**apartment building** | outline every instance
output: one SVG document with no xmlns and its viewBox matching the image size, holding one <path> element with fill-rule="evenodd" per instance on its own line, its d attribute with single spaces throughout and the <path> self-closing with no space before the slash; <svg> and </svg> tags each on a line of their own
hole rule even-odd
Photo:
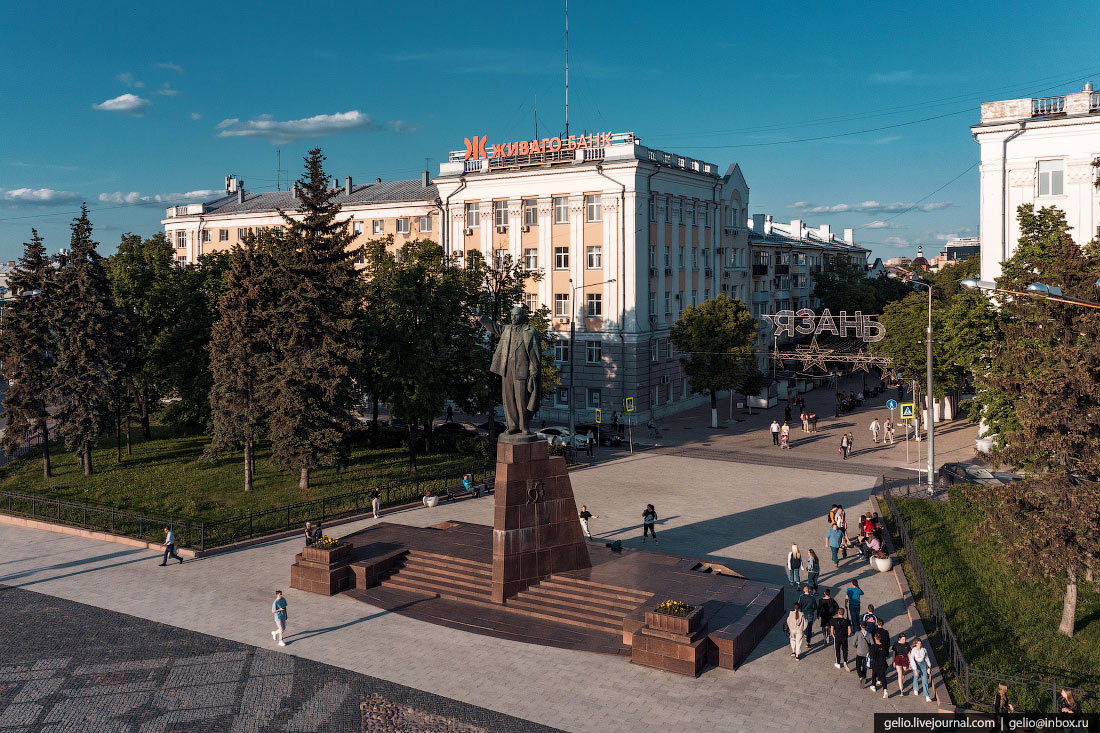
<svg viewBox="0 0 1100 733">
<path fill-rule="evenodd" d="M 1096 186 L 1097 170 L 1092 163 L 1100 158 L 1100 94 L 1087 83 L 1081 92 L 1052 97 L 1016 99 L 982 103 L 980 123 L 971 127 L 973 139 L 980 145 L 980 222 L 981 276 L 982 280 L 993 280 L 1000 275 L 1002 262 L 1012 256 L 1020 237 L 1016 211 L 1019 205 L 1030 203 L 1036 207 L 1055 206 L 1064 211 L 1075 241 L 1082 246 L 1097 236 L 1100 219 L 1100 189 Z"/>
</svg>

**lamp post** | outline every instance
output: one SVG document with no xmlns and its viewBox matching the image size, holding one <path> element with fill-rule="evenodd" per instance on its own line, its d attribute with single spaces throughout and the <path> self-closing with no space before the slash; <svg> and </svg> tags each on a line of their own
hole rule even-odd
<svg viewBox="0 0 1100 733">
<path fill-rule="evenodd" d="M 929 494 L 934 491 L 935 473 L 934 440 L 935 407 L 933 394 L 933 331 L 932 326 L 933 286 L 929 283 L 920 280 L 910 273 L 906 281 L 912 285 L 928 288 L 928 303 L 926 337 L 926 383 L 928 418 L 927 429 L 928 436 L 927 455 L 927 478 Z M 892 278 L 898 276 L 891 273 Z"/>
<path fill-rule="evenodd" d="M 574 447 L 575 433 L 575 406 L 576 396 L 574 392 L 575 360 L 575 337 L 576 333 L 575 324 L 577 319 L 575 315 L 578 309 L 574 309 L 574 317 L 570 319 L 569 366 L 569 396 L 568 400 L 569 416 L 570 447 Z M 597 283 L 584 283 L 574 286 L 572 278 L 568 278 L 571 291 L 571 303 L 575 302 L 577 290 L 615 282 L 614 277 Z M 626 358 L 624 353 L 621 358 Z"/>
<path fill-rule="evenodd" d="M 1047 285 L 1042 283 L 1032 283 L 1027 286 L 1025 291 L 1019 291 L 1001 288 L 993 282 L 969 278 L 959 281 L 961 285 L 969 289 L 1004 293 L 1021 296 L 1030 297 L 1067 304 L 1096 309 L 1100 309 L 1100 304 L 1064 295 L 1060 287 Z M 1100 278 L 1095 283 L 1096 288 L 1100 288 Z"/>
</svg>

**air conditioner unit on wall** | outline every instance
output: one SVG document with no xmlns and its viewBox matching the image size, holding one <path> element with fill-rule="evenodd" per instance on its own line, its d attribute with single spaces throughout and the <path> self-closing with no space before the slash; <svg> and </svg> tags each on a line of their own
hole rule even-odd
<svg viewBox="0 0 1100 733">
<path fill-rule="evenodd" d="M 497 234 L 502 234 L 507 232 L 508 228 L 506 225 L 498 225 L 495 229 Z"/>
<path fill-rule="evenodd" d="M 523 225 L 521 229 L 522 232 L 526 233 L 530 231 L 530 225 Z"/>
<path fill-rule="evenodd" d="M 649 271 L 649 275 L 652 279 L 653 278 L 657 277 L 657 272 L 656 268 L 650 268 Z"/>
<path fill-rule="evenodd" d="M 671 268 L 666 267 L 664 270 L 664 274 L 669 277 L 672 273 L 672 272 Z"/>
<path fill-rule="evenodd" d="M 556 321 L 560 324 L 568 324 L 571 320 L 567 317 L 559 317 Z"/>
<path fill-rule="evenodd" d="M 469 227 L 463 229 L 463 234 L 467 236 L 472 235 L 473 233 L 473 228 Z"/>
</svg>

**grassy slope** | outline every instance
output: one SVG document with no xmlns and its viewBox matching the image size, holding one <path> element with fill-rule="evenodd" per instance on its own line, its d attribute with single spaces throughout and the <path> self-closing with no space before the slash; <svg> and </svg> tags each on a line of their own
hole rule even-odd
<svg viewBox="0 0 1100 733">
<path fill-rule="evenodd" d="M 955 490 L 949 503 L 912 499 L 899 502 L 901 511 L 906 514 L 913 542 L 966 657 L 972 667 L 1029 678 L 1052 679 L 1093 688 L 1100 688 L 1100 595 L 1095 584 L 1080 582 L 1075 637 L 1070 639 L 1057 633 L 1066 586 L 1054 578 L 1037 584 L 1018 579 L 1002 549 L 980 529 L 984 514 Z M 1029 692 L 1022 686 L 1011 691 L 1019 709 L 1021 701 L 1039 709 L 1049 705 L 1050 694 L 1029 699 Z M 995 685 L 971 678 L 971 690 L 980 699 L 992 694 Z"/>
<path fill-rule="evenodd" d="M 54 477 L 47 481 L 42 476 L 40 455 L 31 455 L 0 468 L 0 489 L 156 514 L 209 520 L 389 483 L 410 480 L 407 452 L 402 448 L 353 449 L 352 464 L 338 473 L 334 468 L 315 469 L 311 474 L 311 491 L 302 493 L 297 487 L 298 473 L 280 470 L 270 459 L 270 447 L 262 444 L 257 452 L 253 492 L 243 492 L 243 454 L 226 455 L 216 466 L 201 456 L 208 440 L 205 436 L 181 433 L 163 425 L 153 424 L 153 441 L 142 442 L 138 429 L 134 431 L 133 453 L 116 465 L 114 437 L 101 442 L 93 452 L 94 476 L 84 477 L 74 455 L 55 444 L 51 446 Z M 462 454 L 418 455 L 419 475 L 454 474 L 481 464 L 481 458 Z"/>
</svg>

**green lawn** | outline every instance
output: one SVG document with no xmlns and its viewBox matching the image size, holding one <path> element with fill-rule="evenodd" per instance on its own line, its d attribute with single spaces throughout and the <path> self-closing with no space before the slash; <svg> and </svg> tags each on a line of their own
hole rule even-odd
<svg viewBox="0 0 1100 733">
<path fill-rule="evenodd" d="M 981 530 L 983 511 L 955 489 L 948 503 L 916 499 L 898 500 L 899 510 L 904 514 L 916 550 L 971 667 L 1027 678 L 1040 679 L 1100 690 L 1100 594 L 1096 585 L 1081 581 L 1078 588 L 1077 629 L 1073 639 L 1057 634 L 1065 588 L 1056 578 L 1036 584 L 1020 580 L 1002 549 Z M 1040 694 L 1022 685 L 1012 685 L 1009 692 L 1017 708 L 1049 712 L 1051 693 Z M 989 703 L 995 692 L 996 684 L 971 674 L 971 697 Z M 960 679 L 951 682 L 956 700 L 962 703 Z M 1096 711 L 1098 701 L 1085 701 L 1086 711 Z M 927 619 L 927 605 L 917 594 L 918 605 Z M 936 650 L 941 661 L 946 661 L 941 648 Z M 910 586 L 917 588 L 910 573 Z"/>
<path fill-rule="evenodd" d="M 145 443 L 135 428 L 131 455 L 116 463 L 114 436 L 101 442 L 93 452 L 94 475 L 85 478 L 74 455 L 53 443 L 51 450 L 54 476 L 48 480 L 42 478 L 41 457 L 35 453 L 0 468 L 0 489 L 162 516 L 212 520 L 382 485 L 415 480 L 409 471 L 407 451 L 402 447 L 382 448 L 353 447 L 352 464 L 338 472 L 332 467 L 313 470 L 310 491 L 299 491 L 297 471 L 281 471 L 271 460 L 270 448 L 265 444 L 258 447 L 253 492 L 243 492 L 243 454 L 227 454 L 215 465 L 202 456 L 209 439 L 202 435 L 188 434 L 157 423 L 152 426 L 153 440 Z M 423 477 L 445 474 L 453 475 L 484 464 L 484 458 L 473 453 L 444 453 L 418 456 L 418 474 Z"/>
</svg>

